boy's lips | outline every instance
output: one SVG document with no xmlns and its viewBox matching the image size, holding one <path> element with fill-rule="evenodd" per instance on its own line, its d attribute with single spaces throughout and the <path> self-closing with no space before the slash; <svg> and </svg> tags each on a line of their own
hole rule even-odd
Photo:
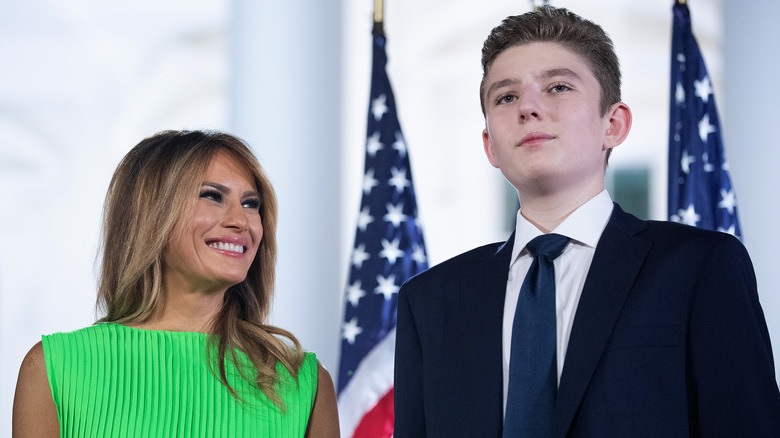
<svg viewBox="0 0 780 438">
<path fill-rule="evenodd" d="M 536 144 L 549 140 L 553 139 L 555 137 L 546 133 L 538 132 L 532 132 L 525 135 L 520 141 L 519 146 L 524 146 Z"/>
</svg>

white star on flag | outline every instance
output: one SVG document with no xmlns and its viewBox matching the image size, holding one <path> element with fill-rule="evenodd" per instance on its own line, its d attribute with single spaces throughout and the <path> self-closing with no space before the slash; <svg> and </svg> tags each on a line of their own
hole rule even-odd
<svg viewBox="0 0 780 438">
<path fill-rule="evenodd" d="M 405 157 L 406 153 L 406 145 L 402 134 L 400 131 L 396 131 L 395 136 L 396 140 L 393 144 L 393 148 L 399 152 L 399 154 L 402 158 Z"/>
<path fill-rule="evenodd" d="M 353 250 L 352 258 L 352 262 L 355 267 L 361 268 L 364 261 L 370 259 L 370 255 L 365 251 L 365 245 L 361 243 L 358 247 Z"/>
<path fill-rule="evenodd" d="M 372 136 L 367 139 L 367 144 L 366 149 L 368 154 L 372 157 L 374 157 L 378 151 L 384 148 L 384 145 L 380 141 L 380 134 L 377 130 Z"/>
<path fill-rule="evenodd" d="M 387 99 L 386 95 L 382 94 L 377 98 L 372 101 L 371 110 L 375 120 L 380 120 L 383 116 L 388 110 L 386 103 L 386 99 Z"/>
<path fill-rule="evenodd" d="M 398 193 L 403 192 L 404 188 L 408 187 L 411 185 L 410 181 L 406 177 L 406 170 L 402 169 L 400 170 L 394 167 L 391 170 L 392 176 L 389 181 L 389 184 L 394 187 Z"/>
<path fill-rule="evenodd" d="M 720 192 L 721 196 L 721 200 L 718 204 L 718 207 L 728 209 L 729 214 L 733 214 L 736 206 L 736 199 L 735 194 L 733 190 L 729 190 L 721 189 Z"/>
<path fill-rule="evenodd" d="M 403 213 L 403 204 L 393 205 L 389 203 L 385 205 L 387 209 L 387 214 L 383 218 L 384 220 L 392 223 L 396 228 L 400 226 L 401 222 L 405 221 L 406 217 Z"/>
<path fill-rule="evenodd" d="M 381 257 L 386 258 L 392 263 L 395 264 L 397 259 L 404 255 L 404 251 L 399 249 L 400 242 L 400 237 L 391 242 L 383 238 L 381 243 L 383 250 L 379 254 Z"/>
<path fill-rule="evenodd" d="M 691 204 L 684 210 L 679 210 L 678 213 L 679 222 L 687 225 L 696 226 L 697 222 L 700 220 L 700 216 L 696 213 L 693 205 Z"/>
<path fill-rule="evenodd" d="M 681 83 L 679 82 L 678 82 L 676 87 L 675 96 L 675 100 L 678 105 L 685 103 L 685 92 L 683 87 Z"/>
<path fill-rule="evenodd" d="M 372 223 L 374 219 L 369 213 L 369 207 L 365 206 L 359 213 L 358 222 L 358 227 L 361 231 L 365 232 L 368 224 Z"/>
<path fill-rule="evenodd" d="M 687 150 L 683 150 L 681 161 L 681 168 L 685 174 L 691 173 L 690 172 L 690 165 L 694 162 L 696 161 L 695 158 L 687 153 Z"/>
<path fill-rule="evenodd" d="M 707 142 L 707 137 L 710 133 L 714 133 L 718 130 L 710 123 L 709 114 L 704 114 L 698 125 L 699 135 L 702 142 Z"/>
<path fill-rule="evenodd" d="M 703 165 L 703 170 L 706 172 L 712 172 L 715 170 L 715 166 L 711 163 L 709 162 L 709 158 L 707 153 L 705 151 L 702 155 Z"/>
<path fill-rule="evenodd" d="M 353 306 L 357 306 L 360 299 L 365 296 L 365 291 L 362 290 L 361 284 L 361 280 L 357 280 L 347 288 L 347 299 Z"/>
<path fill-rule="evenodd" d="M 729 234 L 736 236 L 736 229 L 735 224 L 732 223 L 728 229 L 720 227 L 718 227 L 717 231 Z"/>
<path fill-rule="evenodd" d="M 393 294 L 396 294 L 401 288 L 395 285 L 395 276 L 394 274 L 387 277 L 381 276 L 377 276 L 378 285 L 375 289 L 375 293 L 384 295 L 386 300 L 390 300 Z"/>
<path fill-rule="evenodd" d="M 363 329 L 357 325 L 357 317 L 353 317 L 350 321 L 343 324 L 343 338 L 347 340 L 350 344 L 354 344 L 356 336 L 362 333 Z"/>
<path fill-rule="evenodd" d="M 420 263 L 427 261 L 427 259 L 423 248 L 417 244 L 413 244 L 413 247 L 412 258 L 415 262 Z"/>
<path fill-rule="evenodd" d="M 378 180 L 374 178 L 374 169 L 369 169 L 364 176 L 363 185 L 363 191 L 365 195 L 369 195 L 373 187 L 375 187 L 379 184 Z"/>
<path fill-rule="evenodd" d="M 711 95 L 713 91 L 710 81 L 709 77 L 705 76 L 701 81 L 694 80 L 695 94 L 698 97 L 705 103 L 707 103 L 709 99 L 709 95 Z"/>
</svg>

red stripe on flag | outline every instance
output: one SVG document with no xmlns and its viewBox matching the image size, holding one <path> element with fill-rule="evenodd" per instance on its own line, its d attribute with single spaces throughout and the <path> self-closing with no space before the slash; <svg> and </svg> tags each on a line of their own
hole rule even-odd
<svg viewBox="0 0 780 438">
<path fill-rule="evenodd" d="M 353 438 L 389 438 L 393 436 L 394 414 L 394 390 L 391 388 L 389 392 L 379 400 L 375 406 L 363 416 L 353 435 Z"/>
</svg>

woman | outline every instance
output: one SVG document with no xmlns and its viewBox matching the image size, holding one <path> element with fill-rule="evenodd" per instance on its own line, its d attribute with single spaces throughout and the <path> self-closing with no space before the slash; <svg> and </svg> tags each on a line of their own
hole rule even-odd
<svg viewBox="0 0 780 438">
<path fill-rule="evenodd" d="M 29 351 L 21 366 L 13 409 L 13 433 L 15 437 L 78 436 L 313 436 L 339 436 L 333 381 L 311 353 L 304 353 L 296 337 L 284 330 L 266 324 L 273 290 L 276 253 L 276 202 L 272 187 L 255 157 L 241 140 L 224 133 L 193 131 L 164 131 L 142 141 L 125 156 L 113 176 L 105 201 L 101 275 L 97 303 L 106 315 L 93 326 L 72 332 L 46 336 Z"/>
</svg>

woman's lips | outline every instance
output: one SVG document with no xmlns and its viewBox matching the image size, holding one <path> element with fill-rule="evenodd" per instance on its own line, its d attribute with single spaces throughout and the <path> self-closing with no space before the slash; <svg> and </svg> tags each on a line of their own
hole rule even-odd
<svg viewBox="0 0 780 438">
<path fill-rule="evenodd" d="M 223 237 L 208 239 L 206 241 L 206 245 L 224 254 L 239 257 L 243 256 L 246 252 L 248 247 L 248 243 L 246 239 L 235 237 L 223 236 Z"/>
</svg>

